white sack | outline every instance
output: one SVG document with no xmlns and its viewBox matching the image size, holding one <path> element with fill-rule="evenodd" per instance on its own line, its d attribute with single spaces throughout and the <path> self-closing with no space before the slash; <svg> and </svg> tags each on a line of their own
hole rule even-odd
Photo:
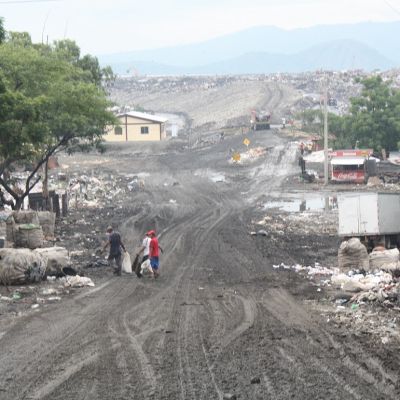
<svg viewBox="0 0 400 400">
<path fill-rule="evenodd" d="M 70 261 L 67 249 L 60 247 L 51 247 L 47 248 L 34 249 L 34 251 L 44 256 L 47 260 L 47 269 L 46 273 L 50 275 L 57 275 L 62 274 L 63 268 L 69 265 Z"/>
<path fill-rule="evenodd" d="M 132 268 L 130 256 L 128 252 L 126 252 L 125 251 L 124 256 L 122 263 L 122 272 L 124 272 L 130 274 L 132 273 Z"/>
<path fill-rule="evenodd" d="M 400 269 L 399 262 L 399 250 L 396 248 L 388 250 L 380 251 L 375 251 L 371 252 L 369 256 L 370 260 L 370 265 L 371 269 L 375 269 L 392 270 Z"/>
<path fill-rule="evenodd" d="M 338 255 L 338 262 L 340 270 L 363 269 L 367 271 L 369 270 L 369 258 L 367 250 L 365 246 L 360 242 L 359 238 L 352 238 L 347 241 L 342 242 L 339 248 Z"/>
<path fill-rule="evenodd" d="M 0 249 L 0 283 L 4 285 L 16 285 L 41 281 L 45 276 L 47 265 L 47 261 L 45 257 L 28 249 L 17 249 L 8 248 L 4 249 Z"/>
<path fill-rule="evenodd" d="M 74 276 L 67 276 L 64 285 L 66 287 L 72 287 L 72 288 L 88 286 L 91 287 L 95 286 L 93 282 L 90 278 L 86 277 L 82 277 L 78 275 Z"/>
</svg>

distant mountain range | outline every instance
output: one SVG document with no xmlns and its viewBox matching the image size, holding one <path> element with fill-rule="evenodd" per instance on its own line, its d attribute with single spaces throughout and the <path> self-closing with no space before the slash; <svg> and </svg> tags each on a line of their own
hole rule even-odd
<svg viewBox="0 0 400 400">
<path fill-rule="evenodd" d="M 130 51 L 98 57 L 102 65 L 111 65 L 116 73 L 123 75 L 136 73 L 158 75 L 205 74 L 239 74 L 312 71 L 318 69 L 340 70 L 357 69 L 371 70 L 376 69 L 388 69 L 400 66 L 400 22 L 381 23 L 366 22 L 366 23 L 334 25 L 324 25 L 307 28 L 288 30 L 267 26 L 253 28 L 199 43 L 181 46 L 137 51 Z"/>
</svg>

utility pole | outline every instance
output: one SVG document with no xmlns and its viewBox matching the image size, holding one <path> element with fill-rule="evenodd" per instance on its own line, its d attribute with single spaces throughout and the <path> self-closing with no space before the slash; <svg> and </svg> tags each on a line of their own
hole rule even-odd
<svg viewBox="0 0 400 400">
<path fill-rule="evenodd" d="M 328 117 L 327 110 L 328 94 L 328 90 L 327 79 L 325 82 L 324 104 L 324 185 L 328 185 L 329 172 L 328 169 Z"/>
</svg>

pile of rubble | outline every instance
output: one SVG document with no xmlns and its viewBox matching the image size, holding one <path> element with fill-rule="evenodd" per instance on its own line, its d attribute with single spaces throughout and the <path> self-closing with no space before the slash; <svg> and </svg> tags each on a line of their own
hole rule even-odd
<svg viewBox="0 0 400 400">
<path fill-rule="evenodd" d="M 306 211 L 299 213 L 288 213 L 280 212 L 279 215 L 266 215 L 260 220 L 254 222 L 254 224 L 260 227 L 267 227 L 270 236 L 275 237 L 285 236 L 286 233 L 308 235 L 337 235 L 337 212 L 330 212 Z"/>
<path fill-rule="evenodd" d="M 400 338 L 399 332 L 400 310 L 400 262 L 398 249 L 387 250 L 383 249 L 377 249 L 368 255 L 365 248 L 363 250 L 359 239 L 353 238 L 350 244 L 344 241 L 339 250 L 340 268 L 332 268 L 324 267 L 319 264 L 313 266 L 293 265 L 286 265 L 282 263 L 274 266 L 275 269 L 290 270 L 301 274 L 311 281 L 321 295 L 326 294 L 329 298 L 328 303 L 323 304 L 323 299 L 319 301 L 319 309 L 327 318 L 327 322 L 334 321 L 340 324 L 347 324 L 356 330 L 380 335 L 383 343 L 389 342 L 394 337 Z"/>
<path fill-rule="evenodd" d="M 256 147 L 248 150 L 249 151 L 239 153 L 240 155 L 240 159 L 235 159 L 233 156 L 229 161 L 229 163 L 249 163 L 255 161 L 261 157 L 264 157 L 267 153 L 269 149 L 268 148 L 260 147 Z"/>
<path fill-rule="evenodd" d="M 141 190 L 145 189 L 145 178 L 139 175 L 119 176 L 115 176 L 111 174 L 107 174 L 92 176 L 74 174 L 69 181 L 68 189 L 69 199 L 69 207 L 75 208 L 88 207 L 96 208 L 97 207 L 122 204 L 121 197 L 129 192 Z"/>
</svg>

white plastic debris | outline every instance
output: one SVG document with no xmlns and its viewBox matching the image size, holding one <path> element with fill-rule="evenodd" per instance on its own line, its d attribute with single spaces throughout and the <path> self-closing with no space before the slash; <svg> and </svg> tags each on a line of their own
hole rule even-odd
<svg viewBox="0 0 400 400">
<path fill-rule="evenodd" d="M 72 288 L 79 287 L 86 287 L 84 286 L 94 287 L 95 285 L 91 279 L 87 277 L 82 277 L 78 275 L 74 276 L 69 276 L 65 278 L 64 288 L 65 287 L 74 287 Z"/>
<path fill-rule="evenodd" d="M 57 290 L 53 288 L 45 288 L 47 289 L 43 289 L 41 293 L 43 295 L 54 295 L 59 294 L 58 290 Z"/>
<path fill-rule="evenodd" d="M 61 297 L 57 296 L 51 296 L 53 297 L 48 297 L 47 300 L 50 301 L 60 301 L 61 299 Z"/>
</svg>

